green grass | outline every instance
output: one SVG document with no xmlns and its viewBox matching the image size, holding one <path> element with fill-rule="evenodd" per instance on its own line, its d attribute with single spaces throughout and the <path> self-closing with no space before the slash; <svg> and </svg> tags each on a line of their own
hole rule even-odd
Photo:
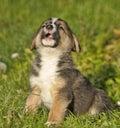
<svg viewBox="0 0 120 128">
<path fill-rule="evenodd" d="M 6 63 L 8 68 L 6 73 L 0 72 L 0 128 L 44 128 L 44 124 L 47 119 L 48 111 L 43 107 L 34 115 L 24 115 L 23 112 L 25 101 L 29 93 L 29 75 L 32 59 L 34 57 L 34 53 L 29 50 L 32 38 L 41 23 L 46 19 L 50 17 L 59 17 L 64 19 L 68 22 L 72 29 L 79 39 L 82 50 L 80 54 L 73 54 L 73 58 L 78 69 L 92 82 L 94 86 L 104 89 L 108 94 L 113 101 L 115 105 L 118 100 L 120 101 L 120 7 L 119 0 L 104 0 L 106 1 L 98 0 L 56 0 L 18 0 L 0 0 L 0 61 Z M 62 122 L 62 128 L 116 128 L 120 127 L 120 112 L 118 108 L 116 108 L 111 112 L 106 114 L 104 113 L 94 116 L 85 115 L 81 115 L 77 117 L 71 114 L 67 116 L 65 121 Z M 11 55 L 15 52 L 19 53 L 20 56 L 16 59 L 11 59 Z"/>
</svg>

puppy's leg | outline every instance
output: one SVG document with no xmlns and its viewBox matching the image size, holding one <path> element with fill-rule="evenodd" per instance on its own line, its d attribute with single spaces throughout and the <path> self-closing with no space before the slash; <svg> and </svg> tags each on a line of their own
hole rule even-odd
<svg viewBox="0 0 120 128">
<path fill-rule="evenodd" d="M 34 112 L 32 113 L 36 112 L 36 111 L 39 107 L 41 103 L 40 90 L 40 88 L 36 86 L 33 88 L 32 87 L 32 92 L 31 93 L 28 97 L 26 101 L 25 110 L 23 111 L 28 112 Z"/>
<path fill-rule="evenodd" d="M 63 119 L 65 115 L 67 108 L 71 100 L 69 100 L 65 97 L 62 97 L 66 95 L 63 94 L 63 96 L 57 96 L 59 95 L 55 96 L 54 101 L 54 102 L 51 109 L 50 110 L 47 122 L 44 124 L 47 125 L 49 128 L 49 126 L 54 125 L 57 127 L 60 127 L 60 123 Z"/>
</svg>

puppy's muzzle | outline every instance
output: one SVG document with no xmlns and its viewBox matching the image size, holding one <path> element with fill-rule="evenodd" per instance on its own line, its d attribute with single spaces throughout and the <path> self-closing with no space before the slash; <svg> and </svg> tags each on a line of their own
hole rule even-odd
<svg viewBox="0 0 120 128">
<path fill-rule="evenodd" d="M 41 37 L 41 41 L 43 42 L 41 42 L 43 46 L 48 47 L 54 47 L 58 45 L 59 39 L 60 37 L 59 32 L 56 25 L 52 23 L 50 23 L 46 24 L 43 28 Z"/>
<path fill-rule="evenodd" d="M 52 24 L 47 24 L 49 25 L 46 25 L 44 30 L 45 34 L 45 38 L 50 37 L 51 37 L 52 40 L 53 38 L 54 29 L 53 31 L 54 27 Z"/>
</svg>

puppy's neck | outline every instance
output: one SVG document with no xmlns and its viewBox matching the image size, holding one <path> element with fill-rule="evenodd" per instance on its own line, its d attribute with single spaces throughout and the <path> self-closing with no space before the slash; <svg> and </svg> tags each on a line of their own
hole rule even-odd
<svg viewBox="0 0 120 128">
<path fill-rule="evenodd" d="M 71 55 L 71 51 L 62 51 L 58 49 L 54 48 L 45 47 L 37 51 L 40 56 L 38 57 L 40 57 L 42 62 L 45 61 L 43 62 L 48 62 L 46 64 L 50 65 L 54 64 L 54 67 L 56 65 L 59 69 L 72 68 L 74 67 L 74 65 Z"/>
<path fill-rule="evenodd" d="M 62 52 L 54 48 L 46 47 L 41 48 L 43 49 L 39 49 L 37 50 L 38 54 L 39 54 L 44 57 L 49 56 L 49 57 L 56 56 L 58 55 L 59 57 L 62 53 Z"/>
</svg>

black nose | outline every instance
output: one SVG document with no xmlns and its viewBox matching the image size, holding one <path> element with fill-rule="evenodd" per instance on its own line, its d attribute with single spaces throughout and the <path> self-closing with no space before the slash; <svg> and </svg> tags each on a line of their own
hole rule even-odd
<svg viewBox="0 0 120 128">
<path fill-rule="evenodd" d="M 49 24 L 46 26 L 46 29 L 51 30 L 53 29 L 53 25 Z"/>
</svg>

